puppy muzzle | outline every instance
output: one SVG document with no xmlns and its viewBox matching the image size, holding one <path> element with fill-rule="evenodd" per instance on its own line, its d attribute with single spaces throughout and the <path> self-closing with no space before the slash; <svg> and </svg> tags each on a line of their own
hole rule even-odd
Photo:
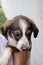
<svg viewBox="0 0 43 65">
<path fill-rule="evenodd" d="M 28 38 L 24 38 L 20 39 L 16 47 L 18 49 L 21 51 L 31 51 L 31 46 L 28 40 L 26 39 Z"/>
</svg>

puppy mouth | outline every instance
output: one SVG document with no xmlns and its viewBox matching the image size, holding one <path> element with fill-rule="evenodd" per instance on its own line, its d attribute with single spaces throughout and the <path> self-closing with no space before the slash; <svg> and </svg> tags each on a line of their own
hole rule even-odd
<svg viewBox="0 0 43 65">
<path fill-rule="evenodd" d="M 22 53 L 23 52 L 30 52 L 31 50 L 31 48 L 22 48 Z M 14 48 L 14 52 L 21 52 L 21 50 L 20 50 L 17 48 L 9 45 L 9 48 L 10 46 L 13 50 Z"/>
</svg>

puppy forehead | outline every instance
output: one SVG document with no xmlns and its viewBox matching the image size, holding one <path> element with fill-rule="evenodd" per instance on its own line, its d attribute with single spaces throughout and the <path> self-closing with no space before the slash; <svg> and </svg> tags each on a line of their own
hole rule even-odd
<svg viewBox="0 0 43 65">
<path fill-rule="evenodd" d="M 21 29 L 22 27 L 22 29 L 27 27 L 27 24 L 25 20 L 21 19 L 19 21 L 19 25 Z"/>
<path fill-rule="evenodd" d="M 26 19 L 22 18 L 18 18 L 17 20 L 13 21 L 13 23 L 11 25 L 12 29 L 16 29 L 14 30 L 19 29 L 21 29 L 22 32 L 25 32 L 27 30 L 27 26 L 29 29 L 30 25 L 30 21 L 29 23 Z"/>
<path fill-rule="evenodd" d="M 29 25 L 28 25 L 27 21 L 23 19 L 20 19 L 19 22 L 19 26 L 23 32 L 24 34 L 26 31 L 28 26 L 29 27 L 31 26 Z"/>
</svg>

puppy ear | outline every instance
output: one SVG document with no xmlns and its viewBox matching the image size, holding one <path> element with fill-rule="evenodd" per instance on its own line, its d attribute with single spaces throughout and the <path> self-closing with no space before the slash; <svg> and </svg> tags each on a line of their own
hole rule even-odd
<svg viewBox="0 0 43 65">
<path fill-rule="evenodd" d="M 7 21 L 2 25 L 0 29 L 1 29 L 2 33 L 6 38 L 7 36 L 7 28 L 11 25 L 12 21 L 10 20 Z"/>
<path fill-rule="evenodd" d="M 34 36 L 34 38 L 36 38 L 39 32 L 39 30 L 33 21 L 31 20 L 32 29 Z"/>
<path fill-rule="evenodd" d="M 2 25 L 1 30 L 3 35 L 7 38 L 7 33 L 3 26 Z"/>
</svg>

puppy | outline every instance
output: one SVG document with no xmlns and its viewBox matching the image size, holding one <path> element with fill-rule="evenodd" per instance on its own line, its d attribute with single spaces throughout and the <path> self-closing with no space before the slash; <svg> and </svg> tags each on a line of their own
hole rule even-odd
<svg viewBox="0 0 43 65">
<path fill-rule="evenodd" d="M 9 44 L 8 42 L 8 46 L 13 47 L 11 48 L 15 48 L 15 45 L 17 49 L 21 51 L 25 51 L 28 52 L 29 56 L 29 61 L 28 59 L 27 65 L 30 65 L 30 59 L 32 46 L 31 37 L 33 31 L 33 35 L 35 39 L 36 38 L 38 34 L 39 31 L 37 27 L 32 20 L 25 16 L 20 15 L 18 16 L 17 16 L 12 19 L 8 21 L 1 27 L 2 33 L 8 40 Z"/>
</svg>

